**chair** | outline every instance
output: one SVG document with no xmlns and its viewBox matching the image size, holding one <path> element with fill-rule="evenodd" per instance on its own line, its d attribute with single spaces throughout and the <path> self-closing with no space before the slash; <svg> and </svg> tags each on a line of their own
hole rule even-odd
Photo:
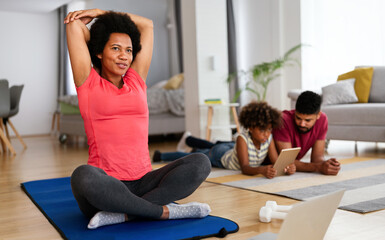
<svg viewBox="0 0 385 240">
<path fill-rule="evenodd" d="M 24 148 L 28 148 L 27 147 L 25 143 L 21 137 L 11 121 L 10 122 L 10 118 L 16 115 L 19 111 L 19 106 L 21 95 L 24 85 L 15 85 L 10 88 L 10 110 L 8 116 L 3 118 L 3 121 L 5 126 L 6 132 L 8 139 L 10 139 L 7 127 L 8 123 L 10 125 L 13 131 L 24 147 Z"/>
<path fill-rule="evenodd" d="M 0 79 L 0 140 L 4 154 L 6 151 L 6 146 L 11 152 L 11 153 L 15 155 L 16 153 L 14 149 L 6 135 L 4 133 L 3 129 L 5 129 L 5 127 L 3 127 L 3 119 L 9 116 L 10 108 L 11 107 L 10 100 L 10 95 L 9 84 L 7 80 L 5 79 Z"/>
</svg>

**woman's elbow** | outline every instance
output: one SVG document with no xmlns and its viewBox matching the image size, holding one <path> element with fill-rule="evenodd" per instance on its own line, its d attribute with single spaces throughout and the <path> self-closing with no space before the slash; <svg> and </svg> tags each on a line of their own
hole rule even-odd
<svg viewBox="0 0 385 240">
<path fill-rule="evenodd" d="M 153 30 L 154 26 L 154 24 L 152 20 L 151 19 L 147 19 L 145 23 L 145 27 L 146 29 L 150 29 Z"/>
</svg>

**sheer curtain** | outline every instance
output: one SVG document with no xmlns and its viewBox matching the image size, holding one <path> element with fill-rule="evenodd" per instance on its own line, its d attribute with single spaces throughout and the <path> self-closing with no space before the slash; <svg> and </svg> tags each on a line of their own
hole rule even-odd
<svg viewBox="0 0 385 240">
<path fill-rule="evenodd" d="M 381 0 L 302 0 L 301 5 L 301 33 L 302 42 L 311 45 L 303 48 L 302 63 L 302 89 L 320 89 L 321 87 L 335 82 L 339 74 L 353 70 L 355 66 L 362 65 L 385 65 L 385 18 L 384 14 L 385 6 L 385 2 Z"/>
</svg>

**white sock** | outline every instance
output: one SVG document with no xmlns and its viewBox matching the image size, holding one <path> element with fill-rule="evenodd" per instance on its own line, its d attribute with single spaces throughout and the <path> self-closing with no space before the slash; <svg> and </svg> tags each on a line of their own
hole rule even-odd
<svg viewBox="0 0 385 240">
<path fill-rule="evenodd" d="M 125 222 L 125 214 L 123 213 L 115 213 L 103 211 L 99 211 L 101 212 L 96 213 L 89 223 L 88 226 L 89 229 L 95 229 L 102 226 L 115 224 Z"/>
<path fill-rule="evenodd" d="M 189 202 L 191 203 L 183 204 L 176 204 L 172 203 L 165 206 L 169 209 L 169 219 L 174 219 L 193 218 L 202 218 L 208 216 L 211 211 L 210 207 L 208 204 L 204 203 L 194 202 Z"/>
<path fill-rule="evenodd" d="M 186 143 L 186 138 L 190 136 L 191 136 L 191 132 L 187 131 L 186 131 L 181 138 L 177 145 L 177 151 L 182 152 L 190 152 L 191 150 L 191 149 Z"/>
</svg>

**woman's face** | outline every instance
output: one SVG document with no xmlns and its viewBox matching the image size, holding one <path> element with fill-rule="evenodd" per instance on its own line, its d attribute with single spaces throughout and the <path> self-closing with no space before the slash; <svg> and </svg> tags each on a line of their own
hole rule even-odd
<svg viewBox="0 0 385 240">
<path fill-rule="evenodd" d="M 122 33 L 112 33 L 109 39 L 104 48 L 103 53 L 97 55 L 98 58 L 101 59 L 102 69 L 102 73 L 103 77 L 113 77 L 118 75 L 120 76 L 124 75 L 130 66 L 132 62 L 133 57 L 132 50 L 133 52 L 131 39 L 128 34 Z"/>
<path fill-rule="evenodd" d="M 272 126 L 273 125 L 269 124 L 266 129 L 261 129 L 257 127 L 254 128 L 250 128 L 249 131 L 251 133 L 252 139 L 258 141 L 256 142 L 262 143 L 266 142 L 271 134 L 272 130 Z"/>
</svg>

